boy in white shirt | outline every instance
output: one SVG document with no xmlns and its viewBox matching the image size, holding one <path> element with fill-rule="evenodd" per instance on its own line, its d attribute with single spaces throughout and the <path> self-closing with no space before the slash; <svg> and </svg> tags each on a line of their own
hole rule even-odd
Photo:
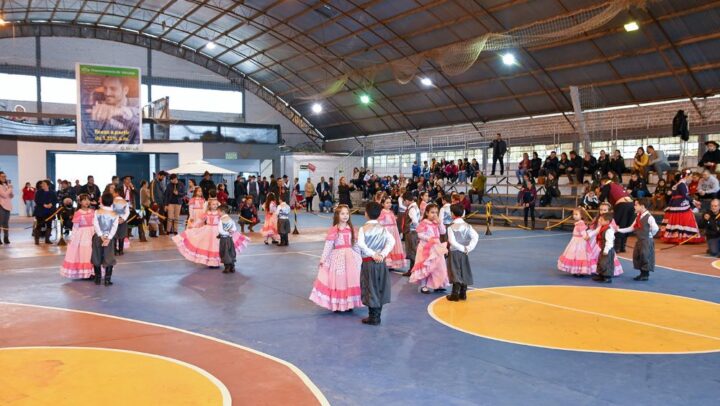
<svg viewBox="0 0 720 406">
<path fill-rule="evenodd" d="M 475 249 L 479 238 L 478 234 L 473 227 L 466 223 L 463 218 L 464 210 L 461 205 L 455 204 L 450 207 L 453 219 L 447 230 L 449 246 L 448 267 L 448 274 L 452 287 L 452 293 L 445 298 L 450 301 L 466 300 L 467 286 L 473 284 L 473 277 L 468 254 Z"/>
<path fill-rule="evenodd" d="M 370 202 L 365 206 L 365 211 L 368 221 L 359 230 L 357 242 L 362 258 L 360 282 L 362 303 L 369 308 L 369 317 L 362 319 L 362 324 L 377 325 L 381 323 L 382 306 L 391 302 L 391 283 L 385 259 L 392 250 L 395 243 L 393 236 L 377 221 L 383 208 L 377 202 Z"/>
<path fill-rule="evenodd" d="M 633 279 L 636 281 L 649 281 L 649 273 L 654 271 L 655 263 L 655 249 L 653 237 L 660 230 L 652 214 L 646 209 L 645 204 L 639 199 L 634 200 L 634 208 L 637 215 L 635 222 L 629 227 L 619 229 L 618 232 L 623 233 L 630 233 L 634 231 L 636 235 L 637 241 L 633 251 L 633 268 L 640 270 L 640 274 Z"/>
</svg>

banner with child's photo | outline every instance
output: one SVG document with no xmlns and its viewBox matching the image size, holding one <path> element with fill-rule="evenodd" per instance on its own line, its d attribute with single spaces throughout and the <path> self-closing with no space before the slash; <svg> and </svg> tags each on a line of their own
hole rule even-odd
<svg viewBox="0 0 720 406">
<path fill-rule="evenodd" d="M 76 64 L 76 78 L 78 94 L 77 121 L 77 142 L 82 145 L 124 149 L 130 149 L 139 148 L 142 144 L 142 127 L 140 95 L 141 77 L 141 72 L 139 68 Z"/>
</svg>

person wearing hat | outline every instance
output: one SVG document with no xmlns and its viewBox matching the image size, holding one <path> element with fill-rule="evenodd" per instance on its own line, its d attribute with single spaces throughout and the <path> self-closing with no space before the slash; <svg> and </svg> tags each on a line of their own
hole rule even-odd
<svg viewBox="0 0 720 406">
<path fill-rule="evenodd" d="M 129 223 L 130 226 L 137 226 L 139 235 L 139 240 L 142 242 L 147 242 L 142 224 L 142 220 L 139 215 L 136 209 L 137 207 L 137 192 L 132 182 L 134 177 L 130 175 L 122 176 L 122 184 L 120 188 L 120 196 L 123 197 L 129 206 L 130 214 L 131 219 Z M 128 228 L 128 237 L 131 237 L 132 231 Z"/>
<path fill-rule="evenodd" d="M 202 190 L 204 199 L 207 200 L 210 196 L 210 190 L 216 189 L 216 185 L 215 184 L 212 180 L 211 178 L 211 174 L 207 171 L 203 174 L 203 179 L 201 180 L 199 185 Z"/>
<path fill-rule="evenodd" d="M 714 173 L 716 170 L 717 164 L 720 163 L 720 150 L 718 149 L 720 146 L 716 141 L 708 141 L 704 143 L 706 144 L 707 150 L 699 161 L 697 165 L 707 169 Z"/>
</svg>

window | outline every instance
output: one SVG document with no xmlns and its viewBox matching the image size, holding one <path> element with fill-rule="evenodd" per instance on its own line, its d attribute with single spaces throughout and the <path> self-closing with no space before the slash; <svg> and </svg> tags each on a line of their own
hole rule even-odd
<svg viewBox="0 0 720 406">
<path fill-rule="evenodd" d="M 35 77 L 27 75 L 16 75 L 0 73 L 0 89 L 2 89 L 0 100 L 23 101 L 36 101 L 37 97 L 37 86 Z M 12 109 L 15 106 L 7 106 L 8 109 Z"/>
<path fill-rule="evenodd" d="M 202 89 L 155 85 L 152 87 L 153 93 L 153 99 L 158 99 L 164 97 L 170 97 L 169 104 L 171 110 L 178 110 L 221 113 L 242 114 L 242 93 L 238 91 L 233 91 Z"/>
<path fill-rule="evenodd" d="M 41 98 L 43 102 L 54 103 L 73 104 L 77 104 L 77 97 L 76 80 L 72 79 L 51 77 L 41 77 Z"/>
</svg>

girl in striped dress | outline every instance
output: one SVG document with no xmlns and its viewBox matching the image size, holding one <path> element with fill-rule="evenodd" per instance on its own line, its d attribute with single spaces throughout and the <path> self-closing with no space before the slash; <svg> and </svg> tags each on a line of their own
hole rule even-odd
<svg viewBox="0 0 720 406">
<path fill-rule="evenodd" d="M 261 233 L 264 238 L 264 243 L 268 246 L 270 239 L 273 244 L 278 244 L 278 240 L 280 237 L 278 230 L 277 219 L 277 200 L 274 193 L 269 193 L 265 202 L 265 219 L 264 224 L 261 230 Z"/>
<path fill-rule="evenodd" d="M 86 279 L 90 277 L 95 273 L 91 262 L 92 246 L 92 240 L 94 233 L 93 223 L 94 215 L 94 210 L 90 209 L 90 201 L 87 194 L 82 194 L 78 196 L 79 209 L 74 214 L 72 221 L 73 226 L 72 233 L 72 238 L 68 246 L 61 269 L 61 276 L 72 279 Z"/>
<path fill-rule="evenodd" d="M 406 267 L 407 263 L 405 251 L 403 246 L 397 226 L 396 216 L 391 209 L 392 205 L 392 199 L 385 195 L 380 203 L 383 208 L 380 216 L 377 221 L 382 225 L 383 225 L 393 238 L 395 242 L 395 244 L 392 250 L 385 260 L 386 264 L 390 270 L 400 270 Z"/>
</svg>

